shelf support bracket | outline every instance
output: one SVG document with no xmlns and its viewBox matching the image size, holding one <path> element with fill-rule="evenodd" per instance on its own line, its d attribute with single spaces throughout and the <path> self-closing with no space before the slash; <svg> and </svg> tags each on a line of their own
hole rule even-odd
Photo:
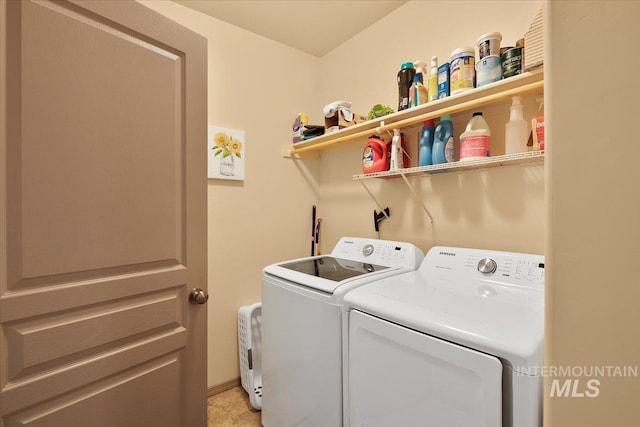
<svg viewBox="0 0 640 427">
<path fill-rule="evenodd" d="M 400 175 L 414 197 L 420 204 L 427 215 L 429 219 L 431 224 L 433 224 L 433 219 L 428 209 L 419 196 L 415 191 L 404 173 L 401 173 Z"/>
<path fill-rule="evenodd" d="M 363 180 L 358 181 L 360 182 L 367 192 L 371 198 L 375 203 L 380 211 L 384 214 L 384 217 L 389 218 L 389 217 L 382 206 L 365 184 Z"/>
</svg>

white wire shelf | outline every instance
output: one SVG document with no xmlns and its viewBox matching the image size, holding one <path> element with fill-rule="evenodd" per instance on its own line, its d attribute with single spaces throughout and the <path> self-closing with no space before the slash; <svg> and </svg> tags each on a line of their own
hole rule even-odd
<svg viewBox="0 0 640 427">
<path fill-rule="evenodd" d="M 478 159 L 472 159 L 448 163 L 433 165 L 408 168 L 390 171 L 353 175 L 353 180 L 363 180 L 373 178 L 398 178 L 396 177 L 452 172 L 488 168 L 492 168 L 511 165 L 520 165 L 524 164 L 544 162 L 544 151 L 532 151 Z"/>
</svg>

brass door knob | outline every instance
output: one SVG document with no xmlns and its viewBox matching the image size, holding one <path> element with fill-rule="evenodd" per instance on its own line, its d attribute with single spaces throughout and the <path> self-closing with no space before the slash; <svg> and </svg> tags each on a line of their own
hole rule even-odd
<svg viewBox="0 0 640 427">
<path fill-rule="evenodd" d="M 200 288 L 194 288 L 190 293 L 189 297 L 189 301 L 193 304 L 205 304 L 208 300 L 209 296 L 208 293 Z"/>
</svg>

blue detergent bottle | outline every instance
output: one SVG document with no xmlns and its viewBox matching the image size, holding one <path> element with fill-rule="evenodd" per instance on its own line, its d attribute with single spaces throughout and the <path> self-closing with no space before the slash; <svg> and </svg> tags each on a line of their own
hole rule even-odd
<svg viewBox="0 0 640 427">
<path fill-rule="evenodd" d="M 447 144 L 449 143 L 451 151 L 453 144 L 453 126 L 450 115 L 444 115 L 435 129 L 432 157 L 433 164 L 439 164 L 454 160 L 449 156 L 447 160 L 446 151 Z"/>
<path fill-rule="evenodd" d="M 425 120 L 420 134 L 419 143 L 419 166 L 425 166 L 433 164 L 432 159 L 432 155 L 434 139 L 435 126 L 435 122 L 432 120 Z"/>
</svg>

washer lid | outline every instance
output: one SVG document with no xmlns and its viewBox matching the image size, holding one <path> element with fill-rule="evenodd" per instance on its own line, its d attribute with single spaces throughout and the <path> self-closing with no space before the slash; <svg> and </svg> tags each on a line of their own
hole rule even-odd
<svg viewBox="0 0 640 427">
<path fill-rule="evenodd" d="M 383 270 L 389 267 L 337 258 L 329 256 L 323 256 L 315 258 L 299 260 L 280 264 L 280 267 L 303 273 L 317 277 L 338 282 L 365 274 Z"/>
<path fill-rule="evenodd" d="M 410 243 L 402 242 L 346 237 L 342 237 L 329 256 L 319 256 L 296 259 L 275 264 L 266 267 L 263 273 L 287 280 L 296 284 L 333 294 L 339 286 L 349 283 L 364 283 L 368 281 L 405 271 L 414 270 L 418 268 L 423 258 L 421 250 Z"/>
<path fill-rule="evenodd" d="M 327 256 L 304 258 L 265 267 L 265 273 L 293 282 L 298 285 L 305 286 L 329 293 L 333 293 L 340 285 L 358 280 L 371 280 L 369 277 L 381 272 L 397 270 L 397 268 L 366 263 Z"/>
<path fill-rule="evenodd" d="M 498 269 L 489 275 L 480 273 L 474 264 L 473 270 L 478 277 L 473 277 L 471 269 L 465 270 L 464 264 L 468 262 L 468 253 L 461 254 L 456 248 L 436 248 L 448 258 L 459 256 L 460 263 L 448 261 L 450 269 L 434 267 L 442 264 L 434 261 L 431 250 L 427 255 L 419 270 L 374 282 L 347 293 L 344 299 L 345 310 L 356 309 L 418 331 L 491 354 L 501 358 L 515 370 L 524 372 L 527 367 L 543 365 L 544 300 L 543 287 L 535 283 L 530 286 L 518 281 L 513 275 L 508 275 L 500 265 L 504 263 L 504 259 L 492 253 L 490 258 L 498 260 Z M 515 262 L 510 268 L 520 268 L 520 262 Z M 542 257 L 536 256 L 536 266 Z M 481 255 L 480 260 L 487 258 Z"/>
</svg>

